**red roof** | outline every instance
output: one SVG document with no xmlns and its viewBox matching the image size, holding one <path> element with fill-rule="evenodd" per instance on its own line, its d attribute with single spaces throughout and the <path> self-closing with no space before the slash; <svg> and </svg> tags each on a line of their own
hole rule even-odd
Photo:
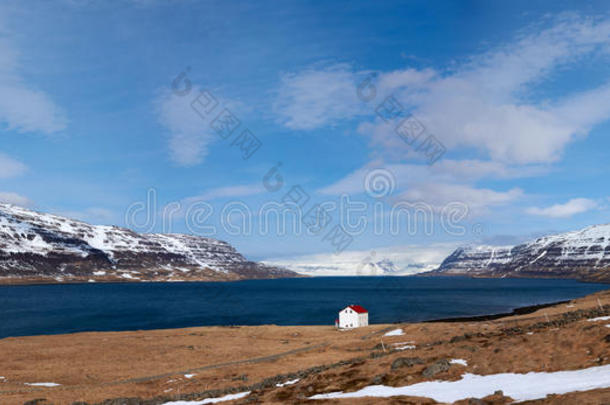
<svg viewBox="0 0 610 405">
<path fill-rule="evenodd" d="M 359 313 L 368 313 L 368 311 L 363 307 L 359 305 L 349 305 L 349 309 L 350 308 L 356 312 Z"/>
</svg>

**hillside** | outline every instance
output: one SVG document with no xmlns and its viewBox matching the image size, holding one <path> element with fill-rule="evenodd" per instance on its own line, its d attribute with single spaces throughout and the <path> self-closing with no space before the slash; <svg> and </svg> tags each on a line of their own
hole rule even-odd
<svg viewBox="0 0 610 405">
<path fill-rule="evenodd" d="M 538 277 L 571 278 L 593 281 L 610 282 L 610 224 L 592 226 L 576 231 L 542 237 L 530 242 L 514 246 L 468 246 L 459 248 L 446 258 L 437 269 L 424 275 L 464 275 L 478 277 Z"/>
<path fill-rule="evenodd" d="M 293 277 L 297 274 L 281 268 L 248 261 L 228 243 L 208 238 L 179 234 L 140 234 L 128 229 L 112 226 L 97 226 L 59 216 L 41 213 L 8 204 L 0 204 L 0 282 L 9 283 L 32 282 L 111 281 L 133 281 L 230 280 L 249 278 Z"/>
</svg>

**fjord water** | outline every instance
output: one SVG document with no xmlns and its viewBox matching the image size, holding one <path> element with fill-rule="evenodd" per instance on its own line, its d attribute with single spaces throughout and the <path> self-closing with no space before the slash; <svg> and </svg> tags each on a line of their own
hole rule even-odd
<svg viewBox="0 0 610 405">
<path fill-rule="evenodd" d="M 547 303 L 575 298 L 609 288 L 604 284 L 583 283 L 572 280 L 534 279 L 473 279 L 457 277 L 321 277 L 315 278 L 256 280 L 221 283 L 198 282 L 186 283 L 137 283 L 38 285 L 0 287 L 0 337 L 66 333 L 85 331 L 112 331 L 218 325 L 259 325 L 263 324 L 294 325 L 333 324 L 338 311 L 348 304 L 359 304 L 370 310 L 370 323 L 387 323 L 436 319 L 508 312 L 517 307 Z"/>
</svg>

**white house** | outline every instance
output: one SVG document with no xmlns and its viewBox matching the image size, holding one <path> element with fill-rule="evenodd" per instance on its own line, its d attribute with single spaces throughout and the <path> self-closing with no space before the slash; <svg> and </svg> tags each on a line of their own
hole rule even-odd
<svg viewBox="0 0 610 405">
<path fill-rule="evenodd" d="M 368 326 L 368 311 L 360 305 L 350 305 L 339 312 L 338 327 L 342 329 L 347 329 Z"/>
</svg>

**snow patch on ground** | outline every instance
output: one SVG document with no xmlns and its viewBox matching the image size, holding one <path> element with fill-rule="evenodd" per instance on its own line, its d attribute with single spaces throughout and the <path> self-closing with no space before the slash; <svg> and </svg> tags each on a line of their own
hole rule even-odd
<svg viewBox="0 0 610 405">
<path fill-rule="evenodd" d="M 284 387 L 284 386 L 296 384 L 299 380 L 300 379 L 293 379 L 295 380 L 290 380 L 285 382 L 276 384 L 276 387 Z"/>
<path fill-rule="evenodd" d="M 468 398 L 482 398 L 492 394 L 498 390 L 502 390 L 504 395 L 512 397 L 516 401 L 523 401 L 544 398 L 550 394 L 563 394 L 576 391 L 585 391 L 610 387 L 610 364 L 586 369 L 554 372 L 532 372 L 525 374 L 505 373 L 481 376 L 468 373 L 463 375 L 461 380 L 455 381 L 433 381 L 419 383 L 402 387 L 392 387 L 380 385 L 369 386 L 355 392 L 337 392 L 314 395 L 308 399 L 322 399 L 401 396 L 414 396 L 431 398 L 436 401 L 449 403 Z"/>
<path fill-rule="evenodd" d="M 589 322 L 605 321 L 610 320 L 610 316 L 603 316 L 601 317 L 600 317 L 588 319 Z"/>
<path fill-rule="evenodd" d="M 407 350 L 414 349 L 417 347 L 412 343 L 415 343 L 411 341 L 407 342 L 403 342 L 395 343 L 392 344 L 394 350 Z"/>
<path fill-rule="evenodd" d="M 60 384 L 49 382 L 41 382 L 39 383 L 24 383 L 24 385 L 33 386 L 50 387 L 54 387 L 62 385 Z"/>
<path fill-rule="evenodd" d="M 384 336 L 400 336 L 404 335 L 404 331 L 403 330 L 399 328 L 386 333 Z"/>
<path fill-rule="evenodd" d="M 197 374 L 185 374 L 184 377 L 188 379 L 194 378 L 193 377 Z"/>
<path fill-rule="evenodd" d="M 200 405 L 216 403 L 239 399 L 243 398 L 250 394 L 250 391 L 236 394 L 229 394 L 222 397 L 214 398 L 208 398 L 201 401 L 177 401 L 167 402 L 163 405 Z"/>
<path fill-rule="evenodd" d="M 461 365 L 466 366 L 468 365 L 467 361 L 463 359 L 451 359 L 450 362 L 452 364 L 457 364 Z"/>
<path fill-rule="evenodd" d="M 403 345 L 405 346 L 400 346 L 395 348 L 395 350 L 411 350 L 416 348 L 416 346 L 414 345 Z"/>
</svg>

